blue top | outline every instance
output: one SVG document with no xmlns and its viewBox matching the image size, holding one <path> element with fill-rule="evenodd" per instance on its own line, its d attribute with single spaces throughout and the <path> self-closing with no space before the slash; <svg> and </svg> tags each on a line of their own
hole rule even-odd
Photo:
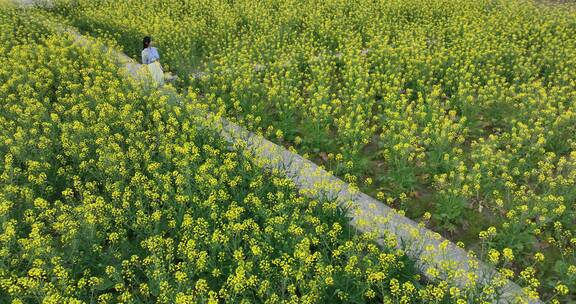
<svg viewBox="0 0 576 304">
<path fill-rule="evenodd" d="M 145 64 L 149 64 L 155 61 L 160 59 L 160 56 L 157 49 L 154 47 L 148 47 L 142 51 L 142 63 Z"/>
</svg>

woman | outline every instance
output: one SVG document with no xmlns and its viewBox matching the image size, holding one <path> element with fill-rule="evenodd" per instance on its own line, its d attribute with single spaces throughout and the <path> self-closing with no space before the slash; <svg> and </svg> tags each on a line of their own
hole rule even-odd
<svg viewBox="0 0 576 304">
<path fill-rule="evenodd" d="M 164 73 L 159 61 L 160 57 L 158 52 L 156 48 L 152 46 L 152 42 L 151 37 L 147 36 L 143 40 L 143 49 L 141 53 L 142 59 L 142 63 L 146 65 L 154 81 L 160 86 L 164 85 Z"/>
</svg>

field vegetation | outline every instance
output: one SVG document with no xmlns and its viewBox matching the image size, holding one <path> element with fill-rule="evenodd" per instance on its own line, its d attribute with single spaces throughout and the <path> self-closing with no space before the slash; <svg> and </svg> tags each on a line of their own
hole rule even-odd
<svg viewBox="0 0 576 304">
<path fill-rule="evenodd" d="M 376 246 L 376 235 L 356 233 L 348 224 L 348 218 L 335 202 L 310 200 L 299 195 L 294 186 L 287 178 L 262 170 L 245 151 L 230 149 L 219 136 L 207 128 L 192 100 L 183 106 L 123 75 L 113 54 L 102 50 L 102 45 L 111 41 L 93 39 L 91 44 L 79 44 L 73 35 L 54 30 L 68 21 L 37 9 L 19 10 L 3 2 L 0 6 L 0 71 L 0 303 L 303 303 L 362 302 L 393 303 L 475 301 L 492 299 L 496 294 L 453 289 L 445 281 L 425 282 L 391 235 L 384 235 L 385 246 Z"/>
<path fill-rule="evenodd" d="M 573 5 L 540 1 L 466 0 L 318 1 L 145 1 L 116 1 L 58 0 L 55 10 L 84 31 L 116 40 L 127 53 L 137 56 L 141 37 L 150 34 L 155 38 L 167 67 L 185 79 L 181 85 L 205 104 L 257 132 L 303 154 L 391 206 L 404 211 L 410 218 L 427 221 L 429 226 L 455 242 L 462 242 L 484 259 L 513 271 L 516 281 L 547 298 L 558 295 L 567 302 L 576 300 L 575 216 L 576 182 L 576 11 Z"/>
</svg>

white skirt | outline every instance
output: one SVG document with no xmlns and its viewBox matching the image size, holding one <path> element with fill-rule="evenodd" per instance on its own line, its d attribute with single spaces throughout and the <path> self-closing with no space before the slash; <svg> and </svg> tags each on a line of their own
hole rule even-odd
<svg viewBox="0 0 576 304">
<path fill-rule="evenodd" d="M 155 61 L 155 62 L 148 64 L 147 65 L 149 71 L 152 77 L 152 78 L 157 85 L 160 86 L 164 85 L 164 73 L 160 64 L 159 61 Z"/>
</svg>

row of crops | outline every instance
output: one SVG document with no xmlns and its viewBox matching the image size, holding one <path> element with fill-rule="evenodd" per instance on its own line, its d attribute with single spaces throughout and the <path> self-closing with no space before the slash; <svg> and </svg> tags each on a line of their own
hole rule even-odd
<svg viewBox="0 0 576 304">
<path fill-rule="evenodd" d="M 576 259 L 575 255 L 576 143 L 576 9 L 572 6 L 538 1 L 468 0 L 316 1 L 252 1 L 116 1 L 58 0 L 53 10 L 87 32 L 117 41 L 130 55 L 139 55 L 141 37 L 152 34 L 163 56 L 163 63 L 186 80 L 179 85 L 196 94 L 201 102 L 273 140 L 294 149 L 386 203 L 425 223 L 455 242 L 460 242 L 544 299 L 576 300 Z"/>
<path fill-rule="evenodd" d="M 102 51 L 101 43 L 114 43 L 106 39 L 93 40 L 92 44 L 77 43 L 74 36 L 55 30 L 69 21 L 41 10 L 16 8 L 2 1 L 0 5 L 0 93 L 0 303 L 365 303 L 454 303 L 475 303 L 497 299 L 499 290 L 491 285 L 484 288 L 458 289 L 441 280 L 425 281 L 402 251 L 396 248 L 399 241 L 391 235 L 384 235 L 386 247 L 376 246 L 376 235 L 355 233 L 349 226 L 347 216 L 331 201 L 315 201 L 300 196 L 291 182 L 284 177 L 265 172 L 242 150 L 231 150 L 217 135 L 205 128 L 194 102 L 179 107 L 164 95 L 124 77 L 113 54 Z"/>
</svg>

